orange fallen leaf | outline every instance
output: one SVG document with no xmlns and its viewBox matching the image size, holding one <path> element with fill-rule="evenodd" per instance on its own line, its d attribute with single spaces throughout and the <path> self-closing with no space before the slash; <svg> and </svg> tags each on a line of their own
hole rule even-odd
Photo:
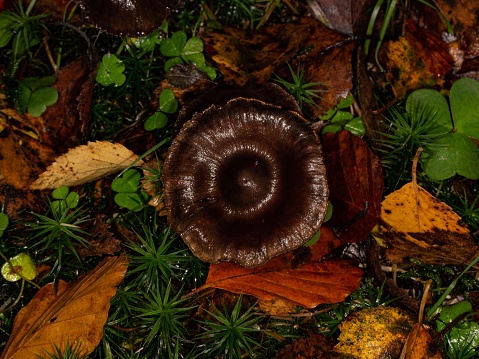
<svg viewBox="0 0 479 359">
<path fill-rule="evenodd" d="M 138 156 L 124 146 L 118 143 L 112 143 L 105 141 L 96 141 L 70 149 L 68 152 L 57 158 L 55 162 L 47 168 L 34 183 L 30 185 L 30 189 L 38 190 L 47 189 L 54 189 L 63 186 L 76 186 L 120 171 L 131 165 L 138 157 Z M 144 161 L 140 161 L 136 164 L 142 165 Z"/>
<path fill-rule="evenodd" d="M 271 300 L 279 298 L 292 302 L 307 308 L 312 308 L 323 303 L 330 303 L 341 302 L 353 291 L 357 288 L 363 272 L 346 260 L 336 260 L 318 262 L 318 260 L 339 246 L 340 242 L 329 228 L 322 226 L 321 235 L 317 243 L 310 247 L 303 247 L 297 250 L 274 258 L 264 265 L 253 268 L 246 268 L 233 263 L 211 264 L 206 284 L 191 293 L 191 295 L 208 288 L 219 288 L 235 293 L 242 293 L 252 295 L 262 300 Z"/>
<path fill-rule="evenodd" d="M 439 346 L 433 340 L 431 336 L 425 326 L 419 323 L 416 323 L 411 330 L 405 344 L 403 351 L 405 359 L 441 359 L 442 356 L 439 350 Z"/>
<path fill-rule="evenodd" d="M 46 357 L 47 351 L 54 354 L 54 346 L 64 350 L 68 341 L 73 348 L 77 344 L 82 354 L 89 354 L 96 348 L 103 335 L 103 327 L 107 319 L 110 306 L 110 299 L 116 294 L 116 287 L 122 280 L 126 271 L 128 262 L 125 256 L 107 258 L 100 263 L 96 267 L 73 284 L 60 281 L 56 292 L 53 284 L 48 284 L 41 288 L 25 308 L 20 310 L 15 319 L 12 333 L 0 359 L 13 359 L 34 358 L 40 355 Z"/>
</svg>

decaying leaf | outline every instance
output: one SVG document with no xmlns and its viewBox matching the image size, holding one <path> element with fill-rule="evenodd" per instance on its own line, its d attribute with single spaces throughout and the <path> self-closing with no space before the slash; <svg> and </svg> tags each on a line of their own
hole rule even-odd
<svg viewBox="0 0 479 359">
<path fill-rule="evenodd" d="M 292 344 L 287 346 L 282 350 L 277 353 L 275 359 L 331 359 L 341 358 L 341 355 L 333 351 L 334 344 L 335 341 L 331 338 L 325 335 L 313 333 L 294 342 Z"/>
<path fill-rule="evenodd" d="M 40 355 L 46 357 L 48 352 L 53 353 L 55 346 L 64 350 L 68 341 L 73 348 L 77 343 L 82 354 L 88 354 L 92 352 L 100 341 L 103 335 L 103 327 L 107 319 L 110 306 L 110 300 L 116 292 L 116 287 L 122 280 L 126 271 L 128 262 L 125 256 L 107 258 L 87 274 L 79 278 L 77 282 L 73 284 L 60 281 L 56 292 L 53 283 L 46 285 L 40 289 L 27 306 L 20 310 L 15 319 L 12 333 L 3 353 L 0 358 L 7 359 L 35 358 Z"/>
<path fill-rule="evenodd" d="M 67 153 L 57 158 L 55 162 L 47 168 L 47 169 L 30 187 L 30 189 L 40 190 L 49 188 L 54 189 L 64 185 L 68 187 L 79 185 L 120 171 L 131 165 L 139 157 L 131 151 L 119 143 L 112 143 L 105 141 L 96 141 L 70 149 Z M 142 165 L 143 161 L 139 160 L 136 165 Z"/>
<path fill-rule="evenodd" d="M 219 69 L 224 75 L 223 81 L 229 85 L 244 86 L 248 81 L 259 84 L 265 83 L 278 66 L 290 60 L 294 54 L 298 51 L 309 32 L 309 25 L 298 25 L 289 23 L 280 25 L 274 25 L 252 33 L 234 28 L 226 28 L 221 31 L 208 33 L 204 36 L 205 50 L 216 63 Z"/>
<path fill-rule="evenodd" d="M 366 239 L 380 218 L 383 183 L 383 176 L 379 159 L 372 152 L 368 146 L 363 140 L 347 131 L 342 131 L 337 134 L 328 134 L 322 137 L 323 148 L 330 192 L 329 199 L 333 206 L 333 213 L 328 225 L 336 227 L 341 233 L 341 239 L 346 242 L 360 242 Z"/>
<path fill-rule="evenodd" d="M 205 285 L 195 290 L 192 294 L 207 288 L 219 288 L 236 293 L 242 293 L 252 295 L 262 300 L 269 300 L 280 298 L 297 304 L 307 308 L 312 308 L 322 303 L 333 303 L 342 301 L 353 291 L 358 287 L 363 272 L 348 260 L 336 260 L 317 262 L 323 256 L 339 246 L 340 242 L 329 228 L 322 226 L 320 238 L 316 244 L 310 247 L 303 247 L 295 251 L 274 258 L 264 265 L 253 268 L 246 268 L 233 263 L 212 264 Z"/>
<path fill-rule="evenodd" d="M 414 320 L 406 313 L 396 308 L 381 306 L 364 309 L 350 315 L 338 326 L 342 333 L 338 336 L 339 343 L 335 347 L 335 351 L 344 355 L 359 359 L 375 359 L 398 358 L 410 330 L 414 324 Z"/>
<path fill-rule="evenodd" d="M 103 216 L 97 215 L 94 221 L 91 222 L 89 233 L 92 235 L 89 239 L 87 247 L 79 246 L 75 249 L 81 259 L 92 256 L 113 255 L 121 251 L 121 240 L 116 239 L 108 224 L 103 220 Z"/>
<path fill-rule="evenodd" d="M 418 185 L 415 191 L 415 185 L 411 182 L 386 197 L 382 204 L 382 220 L 389 230 L 378 235 L 381 238 L 385 239 L 387 243 L 386 258 L 391 261 L 397 263 L 407 262 L 411 258 L 420 259 L 423 263 L 436 264 L 466 264 L 479 254 L 479 247 L 474 241 L 467 228 L 462 225 L 460 216 L 453 212 L 452 208 L 437 199 Z"/>
</svg>

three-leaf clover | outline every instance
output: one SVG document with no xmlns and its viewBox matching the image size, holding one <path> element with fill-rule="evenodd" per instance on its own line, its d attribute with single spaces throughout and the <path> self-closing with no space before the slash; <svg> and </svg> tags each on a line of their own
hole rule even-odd
<svg viewBox="0 0 479 359">
<path fill-rule="evenodd" d="M 169 89 L 165 89 L 160 93 L 159 100 L 159 111 L 157 111 L 146 120 L 144 124 L 144 130 L 151 131 L 156 129 L 160 129 L 166 126 L 168 119 L 167 114 L 171 114 L 175 113 L 178 109 L 178 102 L 175 98 L 173 91 Z"/>
<path fill-rule="evenodd" d="M 108 86 L 112 84 L 116 86 L 121 86 L 126 81 L 126 77 L 124 73 L 125 69 L 125 65 L 113 54 L 105 54 L 103 57 L 98 69 L 96 76 L 96 81 L 104 86 Z"/>
<path fill-rule="evenodd" d="M 68 212 L 69 210 L 77 207 L 80 199 L 79 195 L 75 192 L 70 192 L 68 187 L 62 186 L 52 191 L 52 198 L 56 200 L 51 202 L 50 206 L 52 210 L 60 214 Z"/>
<path fill-rule="evenodd" d="M 406 110 L 411 116 L 420 117 L 426 116 L 432 125 L 428 128 L 427 134 L 435 137 L 425 145 L 425 149 L 421 162 L 427 176 L 434 180 L 444 180 L 457 174 L 472 179 L 479 179 L 479 150 L 471 139 L 479 139 L 479 82 L 468 78 L 462 78 L 454 83 L 451 89 L 449 99 L 450 107 L 444 96 L 434 90 L 424 89 L 415 91 L 409 95 L 406 104 Z"/>
<path fill-rule="evenodd" d="M 36 117 L 41 116 L 48 106 L 53 105 L 58 99 L 58 91 L 54 88 L 50 87 L 57 79 L 53 76 L 41 78 L 33 77 L 26 78 L 19 84 L 16 101 L 16 108 L 18 112 L 22 114 L 28 111 L 29 115 Z"/>
<path fill-rule="evenodd" d="M 206 73 L 212 81 L 216 78 L 216 71 L 211 67 L 206 65 L 205 58 L 203 52 L 204 47 L 203 42 L 200 38 L 193 37 L 188 40 L 185 32 L 181 31 L 174 32 L 171 37 L 163 40 L 160 46 L 160 51 L 163 56 L 170 57 L 165 63 L 164 68 L 166 72 L 175 65 L 194 62 L 198 68 Z"/>
<path fill-rule="evenodd" d="M 115 203 L 121 207 L 129 209 L 131 211 L 136 212 L 141 210 L 147 198 L 146 193 L 140 189 L 140 185 L 141 173 L 135 169 L 129 169 L 120 177 L 113 180 L 111 187 L 113 191 L 118 192 L 114 198 Z"/>
<path fill-rule="evenodd" d="M 360 117 L 354 117 L 350 111 L 347 111 L 353 103 L 353 96 L 349 94 L 346 98 L 341 99 L 338 105 L 334 108 L 329 110 L 324 116 L 320 117 L 321 120 L 330 120 L 330 123 L 323 128 L 321 133 L 336 133 L 344 129 L 349 131 L 354 134 L 358 136 L 365 136 L 365 130 L 364 126 Z"/>
</svg>

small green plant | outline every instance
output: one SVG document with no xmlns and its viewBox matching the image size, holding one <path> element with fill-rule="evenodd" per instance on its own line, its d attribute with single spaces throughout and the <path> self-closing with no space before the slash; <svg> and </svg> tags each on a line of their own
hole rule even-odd
<svg viewBox="0 0 479 359">
<path fill-rule="evenodd" d="M 140 186 L 141 175 L 140 171 L 133 169 L 129 169 L 120 177 L 115 178 L 112 183 L 111 187 L 113 191 L 118 192 L 114 198 L 115 203 L 119 205 L 120 207 L 125 208 L 133 212 L 138 212 L 143 208 L 148 198 L 148 196 Z"/>
<path fill-rule="evenodd" d="M 49 15 L 47 14 L 43 14 L 35 16 L 31 16 L 32 11 L 36 3 L 36 0 L 30 2 L 26 11 L 24 10 L 22 0 L 18 1 L 17 11 L 4 11 L 0 13 L 0 48 L 6 47 L 12 41 L 12 50 L 14 66 L 16 69 L 18 57 L 26 51 L 31 55 L 30 49 L 39 43 L 43 37 L 43 31 L 47 29 L 41 20 Z"/>
<path fill-rule="evenodd" d="M 99 66 L 96 76 L 96 81 L 104 86 L 108 86 L 113 84 L 116 86 L 120 86 L 124 84 L 126 80 L 126 76 L 124 73 L 125 69 L 125 65 L 120 61 L 116 55 L 112 54 L 105 54 L 102 59 Z"/>
<path fill-rule="evenodd" d="M 360 117 L 355 117 L 351 111 L 346 111 L 352 106 L 354 99 L 350 93 L 346 98 L 341 99 L 338 105 L 334 108 L 329 110 L 324 116 L 320 117 L 321 120 L 330 120 L 329 124 L 325 126 L 322 130 L 321 134 L 328 133 L 336 133 L 344 129 L 349 131 L 354 134 L 358 136 L 365 136 L 365 130 L 364 126 Z"/>
<path fill-rule="evenodd" d="M 175 113 L 178 109 L 178 102 L 175 98 L 173 91 L 170 89 L 165 89 L 160 92 L 159 98 L 159 110 L 157 111 L 146 120 L 144 124 L 144 129 L 148 131 L 159 129 L 165 127 L 168 121 L 167 114 L 171 114 Z"/>
<path fill-rule="evenodd" d="M 37 117 L 43 114 L 48 106 L 55 104 L 58 99 L 58 91 L 54 88 L 50 86 L 56 82 L 55 76 L 50 76 L 48 77 L 40 78 L 32 77 L 26 78 L 19 84 L 17 93 L 16 106 L 17 111 L 22 114 L 28 111 L 31 116 Z"/>
<path fill-rule="evenodd" d="M 65 258 L 66 255 L 72 255 L 79 263 L 81 260 L 77 253 L 75 246 L 80 246 L 87 247 L 89 243 L 84 237 L 88 236 L 88 233 L 82 229 L 82 225 L 90 219 L 83 217 L 82 209 L 77 207 L 78 203 L 76 200 L 66 200 L 77 196 L 70 196 L 65 192 L 64 187 L 54 191 L 54 197 L 61 198 L 54 201 L 49 201 L 49 210 L 45 215 L 34 213 L 35 221 L 24 223 L 29 228 L 33 234 L 29 241 L 33 242 L 32 247 L 38 247 L 40 252 L 46 252 L 52 255 L 55 259 L 52 271 L 57 279 L 64 264 L 66 263 Z M 52 204 L 58 201 L 57 204 Z"/>
<path fill-rule="evenodd" d="M 161 42 L 160 49 L 161 54 L 166 57 L 171 57 L 165 63 L 164 68 L 167 72 L 173 65 L 188 63 L 195 63 L 196 66 L 207 74 L 212 81 L 216 78 L 216 71 L 211 67 L 206 65 L 206 61 L 203 52 L 204 47 L 203 42 L 200 38 L 194 37 L 187 40 L 187 36 L 185 32 L 181 31 L 177 31 L 171 35 L 171 37 L 166 39 Z"/>
<path fill-rule="evenodd" d="M 183 306 L 185 301 L 179 298 L 181 291 L 176 289 L 176 294 L 171 296 L 172 287 L 170 282 L 166 287 L 158 288 L 148 294 L 143 293 L 143 298 L 138 302 L 139 306 L 131 306 L 147 332 L 145 340 L 146 345 L 151 348 L 152 352 L 158 353 L 170 350 L 175 346 L 178 340 L 183 340 L 187 331 L 183 323 L 188 313 L 192 308 Z"/>
<path fill-rule="evenodd" d="M 242 296 L 240 296 L 230 314 L 225 306 L 223 312 L 214 306 L 214 312 L 206 311 L 213 319 L 204 320 L 200 322 L 205 331 L 197 337 L 205 342 L 205 348 L 203 353 L 209 357 L 213 357 L 222 355 L 225 358 L 241 358 L 244 352 L 250 356 L 254 356 L 253 347 L 261 345 L 251 337 L 251 334 L 261 332 L 258 324 L 261 318 L 254 310 L 254 305 L 241 314 Z"/>
<path fill-rule="evenodd" d="M 288 66 L 292 80 L 292 83 L 276 75 L 276 81 L 285 87 L 288 92 L 295 97 L 300 107 L 303 109 L 303 103 L 309 105 L 313 107 L 317 106 L 314 99 L 318 99 L 321 97 L 317 94 L 323 91 L 314 88 L 322 83 L 316 82 L 308 82 L 308 80 L 304 75 L 304 69 L 299 67 L 295 73 L 290 64 L 288 62 Z"/>
<path fill-rule="evenodd" d="M 8 218 L 7 214 L 4 213 L 2 209 L 2 212 L 0 212 L 0 238 L 4 233 L 4 232 L 8 226 L 9 222 L 9 218 Z"/>
<path fill-rule="evenodd" d="M 37 271 L 36 266 L 33 260 L 29 254 L 25 252 L 23 252 L 11 258 L 2 265 L 1 269 L 1 273 L 3 278 L 8 281 L 13 282 L 17 281 L 21 279 L 30 280 L 28 281 L 35 279 L 37 275 Z"/>
<path fill-rule="evenodd" d="M 460 359 L 476 357 L 478 353 L 479 343 L 479 324 L 470 318 L 477 313 L 472 312 L 472 304 L 467 301 L 462 301 L 450 306 L 443 307 L 439 316 L 436 322 L 436 328 L 439 333 L 457 318 L 462 315 L 465 318 L 451 328 L 445 336 L 445 345 L 447 349 L 448 358 L 455 359 Z"/>
<path fill-rule="evenodd" d="M 54 351 L 53 353 L 47 352 L 47 357 L 39 356 L 40 359 L 84 359 L 88 358 L 88 354 L 82 355 L 80 349 L 78 341 L 73 348 L 68 340 L 67 342 L 64 351 L 62 351 L 55 343 L 54 347 Z"/>
<path fill-rule="evenodd" d="M 127 275 L 135 277 L 131 284 L 142 288 L 147 291 L 156 290 L 172 279 L 179 278 L 183 271 L 181 264 L 189 260 L 186 250 L 176 250 L 172 247 L 176 239 L 168 228 L 164 228 L 160 231 L 156 224 L 156 219 L 150 227 L 143 225 L 144 236 L 138 235 L 138 241 L 130 241 L 126 246 L 132 251 L 129 255 L 130 261 L 130 269 Z"/>
</svg>

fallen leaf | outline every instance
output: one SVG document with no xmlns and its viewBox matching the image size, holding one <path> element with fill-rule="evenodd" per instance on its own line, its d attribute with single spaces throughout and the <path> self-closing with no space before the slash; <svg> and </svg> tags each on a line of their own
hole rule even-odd
<svg viewBox="0 0 479 359">
<path fill-rule="evenodd" d="M 342 131 L 336 134 L 327 134 L 322 137 L 323 149 L 330 193 L 329 199 L 333 206 L 332 218 L 328 222 L 328 226 L 339 229 L 342 240 L 349 243 L 362 241 L 366 239 L 371 231 L 378 222 L 381 212 L 381 203 L 383 187 L 383 176 L 380 162 L 377 156 L 373 154 L 368 145 L 360 138 L 347 131 Z"/>
<path fill-rule="evenodd" d="M 339 342 L 335 347 L 335 351 L 343 355 L 359 359 L 375 359 L 398 358 L 409 332 L 415 321 L 405 312 L 399 309 L 385 306 L 378 306 L 378 307 L 363 309 L 358 312 L 351 314 L 342 322 L 338 326 L 341 332 L 338 338 Z"/>
<path fill-rule="evenodd" d="M 472 238 L 469 231 L 461 222 L 461 217 L 454 212 L 450 207 L 433 196 L 419 186 L 415 187 L 412 181 L 389 195 L 383 200 L 381 217 L 388 230 L 378 234 L 377 236 L 387 241 L 386 259 L 396 263 L 405 263 L 411 258 L 420 259 L 423 263 L 436 264 L 466 264 L 479 254 L 479 247 Z"/>
<path fill-rule="evenodd" d="M 333 349 L 335 342 L 332 338 L 321 334 L 311 333 L 311 334 L 293 342 L 293 344 L 287 346 L 276 354 L 275 359 L 329 359 L 342 358 L 339 354 L 334 352 Z"/>
<path fill-rule="evenodd" d="M 110 225 L 103 220 L 103 216 L 97 215 L 94 221 L 90 222 L 90 230 L 87 232 L 91 234 L 88 240 L 88 247 L 79 246 L 75 249 L 78 255 L 81 259 L 92 256 L 111 255 L 118 253 L 121 249 L 121 241 L 115 238 L 114 234 L 110 229 Z"/>
<path fill-rule="evenodd" d="M 15 318 L 12 332 L 9 340 L 0 358 L 8 359 L 34 358 L 40 355 L 45 357 L 47 351 L 53 354 L 55 345 L 63 351 L 68 341 L 71 346 L 78 344 L 80 350 L 83 355 L 91 353 L 99 343 L 103 335 L 103 327 L 107 319 L 110 306 L 110 300 L 116 292 L 116 287 L 122 280 L 126 271 L 128 262 L 125 256 L 106 258 L 91 271 L 78 279 L 77 283 L 69 284 L 60 280 L 57 292 L 52 282 L 46 285 L 40 289 L 26 307 L 22 308 Z"/>
<path fill-rule="evenodd" d="M 31 185 L 29 189 L 40 190 L 49 188 L 54 189 L 64 185 L 68 187 L 79 185 L 120 171 L 131 165 L 138 157 L 131 151 L 119 143 L 112 143 L 105 141 L 96 141 L 70 149 L 67 153 L 57 158 L 55 162 L 47 168 L 47 170 Z M 139 160 L 136 165 L 142 165 L 143 161 Z"/>
<path fill-rule="evenodd" d="M 330 229 L 322 226 L 320 239 L 312 247 L 303 247 L 297 250 L 274 258 L 264 265 L 253 268 L 246 268 L 233 263 L 211 264 L 206 284 L 189 294 L 191 295 L 208 288 L 220 288 L 231 292 L 252 295 L 262 300 L 269 300 L 280 298 L 297 304 L 307 308 L 312 308 L 322 303 L 330 303 L 341 302 L 353 291 L 358 287 L 363 272 L 347 260 L 339 260 L 318 262 L 325 254 L 329 253 L 340 245 L 340 241 L 336 238 Z"/>
<path fill-rule="evenodd" d="M 223 81 L 228 85 L 242 86 L 249 82 L 260 84 L 268 80 L 278 66 L 289 61 L 292 57 L 303 45 L 303 41 L 309 33 L 309 24 L 300 25 L 290 23 L 270 26 L 260 30 L 250 32 L 234 28 L 226 28 L 220 31 L 207 33 L 203 38 L 206 53 L 215 61 L 219 69 L 224 75 Z"/>
<path fill-rule="evenodd" d="M 404 359 L 441 359 L 442 356 L 439 350 L 439 346 L 433 340 L 431 336 L 425 326 L 421 324 L 416 323 L 411 330 L 406 341 L 403 351 L 405 354 Z"/>
<path fill-rule="evenodd" d="M 280 298 L 275 298 L 270 300 L 262 300 L 258 301 L 258 306 L 261 311 L 269 315 L 274 316 L 281 315 L 285 315 L 289 313 L 293 313 L 296 311 L 297 305 L 287 300 Z"/>
</svg>

